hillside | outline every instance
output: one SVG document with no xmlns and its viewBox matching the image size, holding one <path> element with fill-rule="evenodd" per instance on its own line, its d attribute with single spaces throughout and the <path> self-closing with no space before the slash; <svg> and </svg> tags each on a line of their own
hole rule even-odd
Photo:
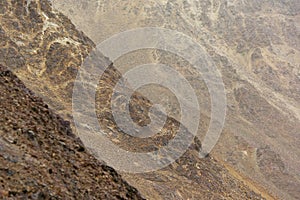
<svg viewBox="0 0 300 200">
<path fill-rule="evenodd" d="M 299 65 L 300 61 L 299 38 L 300 5 L 298 0 L 280 0 L 276 1 L 268 0 L 239 1 L 229 0 L 206 0 L 202 1 L 192 0 L 169 0 L 161 1 L 151 0 L 146 2 L 138 0 L 130 1 L 78 1 L 68 0 L 58 1 L 54 0 L 52 5 L 71 19 L 78 29 L 83 31 L 97 44 L 117 33 L 127 30 L 143 27 L 162 27 L 182 32 L 194 39 L 201 45 L 213 60 L 217 68 L 221 71 L 226 90 L 227 100 L 227 112 L 225 126 L 222 136 L 212 152 L 213 156 L 228 164 L 241 174 L 282 199 L 298 199 L 300 186 L 299 177 L 300 155 L 299 148 L 300 142 L 299 138 L 300 122 L 299 114 L 300 102 L 300 90 Z M 210 121 L 211 107 L 209 93 L 204 81 L 197 81 L 202 76 L 183 60 L 169 53 L 156 50 L 133 52 L 115 61 L 114 65 L 119 68 L 128 70 L 140 64 L 151 63 L 163 63 L 171 66 L 185 76 L 196 89 L 201 111 L 201 127 L 198 133 L 200 138 L 205 134 Z M 160 97 L 165 95 L 165 105 L 176 105 L 176 99 L 163 89 L 159 88 L 150 94 L 152 99 L 164 99 Z M 174 114 L 178 113 L 178 108 L 173 106 Z M 165 42 L 170 39 L 164 38 Z"/>
<path fill-rule="evenodd" d="M 73 134 L 69 123 L 57 115 L 38 97 L 25 87 L 23 83 L 5 67 L 0 65 L 0 81 L 1 101 L 0 112 L 1 116 L 0 123 L 0 199 L 96 199 L 142 199 L 136 189 L 128 185 L 115 170 L 101 163 L 88 153 L 80 140 Z"/>
<path fill-rule="evenodd" d="M 273 93 L 273 87 L 265 87 L 258 78 L 251 81 L 244 69 L 244 65 L 239 66 L 232 58 L 241 58 L 235 55 L 251 56 L 256 62 L 263 62 L 266 55 L 258 51 L 252 51 L 256 46 L 236 54 L 225 44 L 226 51 L 218 44 L 213 45 L 205 41 L 214 41 L 207 38 L 201 42 L 222 73 L 228 96 L 228 113 L 224 131 L 218 144 L 210 156 L 200 160 L 198 155 L 201 148 L 201 141 L 196 139 L 185 154 L 173 164 L 157 171 L 138 174 L 130 174 L 119 172 L 127 182 L 137 188 L 144 198 L 153 199 L 272 199 L 276 196 L 291 198 L 297 197 L 299 185 L 297 173 L 298 155 L 298 141 L 297 134 L 300 126 L 297 111 L 298 97 L 287 93 L 291 90 L 297 90 L 298 80 L 295 75 L 297 68 L 292 73 L 293 80 L 288 87 Z M 146 18 L 150 16 L 169 19 L 169 23 L 162 25 L 168 28 L 174 27 L 172 20 L 177 19 L 180 31 L 191 33 L 196 29 L 186 19 L 174 12 L 181 9 L 180 4 L 170 3 L 163 5 L 172 8 L 166 17 L 165 9 L 159 9 L 145 4 L 140 1 L 117 4 L 113 4 L 103 1 L 103 5 L 95 6 L 96 1 L 87 2 L 79 1 L 66 1 L 54 2 L 54 7 L 60 10 L 74 22 L 76 26 L 65 16 L 53 8 L 47 0 L 16 1 L 12 0 L 0 1 L 0 38 L 1 42 L 0 63 L 10 69 L 25 85 L 45 102 L 51 109 L 65 120 L 69 121 L 75 135 L 77 135 L 72 114 L 72 96 L 75 79 L 82 63 L 96 45 L 106 37 L 121 30 L 147 25 L 160 25 L 161 19 Z M 127 150 L 135 152 L 152 151 L 165 145 L 167 140 L 173 138 L 180 124 L 175 115 L 170 117 L 160 133 L 145 140 L 136 139 L 121 131 L 116 125 L 110 109 L 113 88 L 122 75 L 117 69 L 120 65 L 125 68 L 133 64 L 150 60 L 174 65 L 177 70 L 183 65 L 189 67 L 185 62 L 165 52 L 155 51 L 144 51 L 141 57 L 138 51 L 112 64 L 104 55 L 100 55 L 99 59 L 100 70 L 108 66 L 103 79 L 99 81 L 96 97 L 96 104 L 98 121 L 112 142 Z M 82 189 L 92 187 L 91 194 L 101 188 L 97 198 L 104 198 L 104 195 L 112 195 L 112 198 L 140 198 L 136 190 L 126 184 L 114 170 L 100 163 L 93 156 L 101 159 L 93 149 L 86 149 L 78 154 L 82 155 L 83 166 L 91 165 L 90 169 L 95 174 L 87 174 L 87 170 L 79 174 L 69 174 L 71 180 L 81 180 Z M 200 75 L 188 70 L 182 72 L 194 86 L 200 88 L 198 96 L 202 99 L 200 139 L 208 125 L 210 110 L 208 92 L 203 82 L 192 82 Z M 148 110 L 154 104 L 139 91 L 132 97 L 131 116 L 141 126 L 149 123 Z M 84 195 L 83 189 L 73 190 L 71 186 L 66 186 L 60 172 L 55 174 L 58 169 L 69 169 L 68 159 L 60 159 L 60 165 L 41 169 L 56 175 L 53 179 L 58 178 L 58 184 L 53 186 L 55 191 L 59 188 L 67 188 L 62 192 L 68 198 L 77 198 L 73 195 Z M 46 140 L 50 150 L 58 145 L 74 147 L 76 152 L 76 144 L 82 144 L 73 135 L 70 140 L 59 141 L 61 136 L 58 132 L 51 140 Z M 17 192 L 7 193 L 9 187 L 11 191 L 23 190 L 21 181 L 12 186 L 7 174 L 3 174 L 3 195 L 21 195 Z M 56 162 L 44 151 L 35 158 L 38 162 L 49 157 L 46 164 L 52 166 Z M 210 30 L 205 26 L 210 26 L 208 21 L 199 34 L 213 37 L 215 29 Z M 41 138 L 51 129 L 44 122 L 35 121 L 42 131 Z M 8 149 L 0 152 L 10 151 L 9 155 L 14 155 L 14 145 L 6 141 L 1 143 Z M 3 108 L 16 102 L 9 100 L 10 96 L 4 95 Z M 11 127 L 6 133 L 13 138 L 13 143 L 16 136 Z M 102 169 L 106 173 L 102 183 L 102 175 L 92 170 Z M 14 112 L 27 113 L 26 109 L 14 110 L 10 110 L 10 117 Z M 61 150 L 59 158 L 73 156 Z M 284 99 L 279 95 L 287 95 L 286 105 L 279 106 Z M 267 98 L 264 91 L 270 91 L 276 96 Z M 39 185 L 25 191 L 41 191 Z M 86 110 L 82 117 L 88 119 L 91 110 Z M 40 145 L 33 140 L 25 140 L 29 145 Z M 161 88 L 157 88 L 159 94 L 168 94 Z M 47 182 L 42 185 L 51 188 L 52 184 Z M 82 161 L 78 158 L 74 158 L 74 163 Z M 150 94 L 160 100 L 160 95 Z M 215 41 L 224 44 L 216 36 Z M 5 83 L 1 90 L 7 91 Z M 177 103 L 171 96 L 169 101 Z M 234 55 L 227 55 L 223 52 L 230 52 Z M 294 57 L 297 58 L 296 44 Z M 137 58 L 136 63 L 132 63 L 133 58 Z M 154 113 L 155 117 L 159 117 L 159 113 Z M 119 93 L 118 97 L 122 97 L 123 93 Z M 244 47 L 251 44 L 250 40 Z M 28 148 L 28 153 L 34 149 Z M 234 44 L 231 40 L 226 43 Z M 97 15 L 92 13 L 96 9 Z M 108 185 L 111 189 L 104 189 Z M 11 91 L 16 94 L 20 91 Z M 286 150 L 286 145 L 291 146 Z M 222 3 L 218 4 L 222 9 Z M 37 121 L 39 113 L 35 117 Z M 27 163 L 23 160 L 19 163 Z M 12 167 L 18 167 L 17 163 Z M 120 104 L 121 113 L 123 108 Z M 63 121 L 58 123 L 68 123 Z M 69 133 L 70 128 L 66 128 Z"/>
</svg>

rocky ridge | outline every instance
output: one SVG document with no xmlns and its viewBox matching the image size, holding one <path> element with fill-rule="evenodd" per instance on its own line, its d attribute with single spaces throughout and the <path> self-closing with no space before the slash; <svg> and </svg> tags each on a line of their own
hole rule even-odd
<svg viewBox="0 0 300 200">
<path fill-rule="evenodd" d="M 107 166 L 100 162 L 87 152 L 81 141 L 72 132 L 69 122 L 64 120 L 53 112 L 40 98 L 35 96 L 10 70 L 0 64 L 0 81 L 1 101 L 0 112 L 1 116 L 0 123 L 0 199 L 107 199 L 143 199 L 135 188 L 128 185 L 115 170 Z"/>
</svg>

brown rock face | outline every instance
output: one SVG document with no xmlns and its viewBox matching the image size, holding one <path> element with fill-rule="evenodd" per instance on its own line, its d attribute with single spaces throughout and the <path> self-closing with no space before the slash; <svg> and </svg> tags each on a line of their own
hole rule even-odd
<svg viewBox="0 0 300 200">
<path fill-rule="evenodd" d="M 60 112 L 66 107 L 70 107 L 72 90 L 72 83 L 75 77 L 83 59 L 94 46 L 93 42 L 86 37 L 83 33 L 76 30 L 74 25 L 70 21 L 70 20 L 58 12 L 54 11 L 47 0 L 37 1 L 23 1 L 1 1 L 3 11 L 0 15 L 0 32 L 1 42 L 0 63 L 10 67 L 27 84 L 38 94 L 45 99 L 47 103 L 52 102 L 51 105 L 57 111 L 65 117 L 64 112 Z M 37 80 L 40 84 L 34 84 Z"/>
<path fill-rule="evenodd" d="M 142 199 L 135 188 L 132 187 L 122 180 L 115 170 L 101 163 L 88 153 L 81 142 L 72 132 L 69 122 L 65 121 L 51 110 L 48 107 L 43 101 L 26 88 L 22 82 L 6 68 L 0 65 L 0 81 L 1 101 L 0 112 L 1 116 L 0 125 L 0 198 L 27 199 Z"/>
</svg>

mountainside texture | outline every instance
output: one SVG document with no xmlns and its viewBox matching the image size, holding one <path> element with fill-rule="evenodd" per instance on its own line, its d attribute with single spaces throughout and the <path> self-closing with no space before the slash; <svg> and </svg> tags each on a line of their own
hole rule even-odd
<svg viewBox="0 0 300 200">
<path fill-rule="evenodd" d="M 101 163 L 87 152 L 81 141 L 72 133 L 69 122 L 65 121 L 57 115 L 38 97 L 25 87 L 23 83 L 5 67 L 0 64 L 0 83 L 1 99 L 0 114 L 1 115 L 0 124 L 0 199 L 142 199 L 136 189 L 128 185 L 115 170 Z"/>
<path fill-rule="evenodd" d="M 300 153 L 299 149 L 300 141 L 300 70 L 300 39 L 299 35 L 300 5 L 298 0 L 262 0 L 245 1 L 223 0 L 166 0 L 162 1 L 150 0 L 146 2 L 138 0 L 130 1 L 103 1 L 91 0 L 86 1 L 64 0 L 52 0 L 54 7 L 62 12 L 71 19 L 78 29 L 82 31 L 97 44 L 117 33 L 128 30 L 143 27 L 162 27 L 180 31 L 196 40 L 206 51 L 213 60 L 220 71 L 226 88 L 227 100 L 227 109 L 226 122 L 221 138 L 212 153 L 213 157 L 218 158 L 252 181 L 256 185 L 260 185 L 269 192 L 282 199 L 298 199 L 300 195 L 299 168 Z M 151 51 L 144 51 L 128 53 L 114 63 L 115 67 L 130 69 L 141 64 L 150 63 L 163 63 L 171 66 L 185 76 L 195 89 L 200 103 L 201 117 L 201 127 L 198 133 L 201 138 L 206 131 L 209 124 L 211 111 L 209 93 L 203 81 L 197 81 L 202 76 L 184 61 L 177 56 L 157 50 Z M 161 99 L 165 105 L 176 105 L 176 99 L 169 95 L 164 89 L 160 88 L 150 94 L 155 98 Z M 178 107 L 170 108 L 178 112 Z M 168 41 L 168 37 L 163 40 Z"/>
<path fill-rule="evenodd" d="M 69 122 L 65 121 L 48 108 L 43 102 L 24 86 L 22 82 L 5 67 L 0 66 L 1 114 L 1 128 L 0 143 L 1 171 L 0 182 L 2 183 L 0 193 L 2 198 L 9 198 L 56 199 L 141 199 L 136 190 L 123 181 L 119 175 L 111 168 L 104 165 L 87 153 L 83 145 L 70 129 Z M 213 198 L 217 199 L 225 197 L 229 199 L 262 199 L 240 182 L 235 180 L 211 158 L 204 160 L 199 160 L 197 153 L 200 146 L 192 146 L 190 152 L 185 155 L 174 165 L 158 172 L 134 176 L 128 175 L 132 180 L 149 180 L 150 185 L 141 184 L 145 187 L 145 195 L 151 198 L 160 197 L 164 199 L 176 199 L 180 198 L 187 199 L 191 194 L 194 199 L 204 198 Z M 186 189 L 181 186 L 185 182 L 181 179 L 185 179 L 190 188 L 188 195 Z M 193 184 L 189 183 L 193 179 Z M 177 182 L 178 186 L 173 185 Z M 151 194 L 152 190 L 156 193 Z"/>
<path fill-rule="evenodd" d="M 24 82 L 37 94 L 43 98 L 47 103 L 66 119 L 70 119 L 70 116 L 66 116 L 63 111 L 66 106 L 71 107 L 72 88 L 74 79 L 83 59 L 94 46 L 93 42 L 89 39 L 81 32 L 77 30 L 67 17 L 56 11 L 54 11 L 47 0 L 35 1 L 16 1 L 5 0 L 0 2 L 0 21 L 1 53 L 0 63 L 12 69 L 18 76 Z"/>
<path fill-rule="evenodd" d="M 281 101 L 263 96 L 257 85 L 252 85 L 240 72 L 232 58 L 215 50 L 216 46 L 204 42 L 203 45 L 221 70 L 228 93 L 229 102 L 228 106 L 229 112 L 223 135 L 212 155 L 200 160 L 198 155 L 202 142 L 196 139 L 186 153 L 173 164 L 165 168 L 151 173 L 133 174 L 122 173 L 122 177 L 137 189 L 145 199 L 274 199 L 275 195 L 288 199 L 295 199 L 299 193 L 299 179 L 296 172 L 299 154 L 298 143 L 299 119 L 297 115 L 298 110 L 292 111 L 298 105 L 297 96 L 291 96 L 287 103 L 291 109 L 277 106 Z M 71 128 L 75 127 L 72 120 L 72 95 L 74 82 L 78 71 L 84 59 L 95 46 L 94 42 L 103 40 L 107 36 L 130 27 L 134 28 L 149 22 L 153 24 L 163 21 L 165 9 L 152 7 L 140 0 L 136 9 L 135 1 L 122 1 L 125 5 L 118 6 L 102 1 L 103 5 L 96 6 L 85 1 L 59 1 L 58 7 L 76 23 L 77 27 L 65 16 L 52 8 L 48 0 L 1 0 L 0 5 L 0 64 L 6 66 L 23 81 L 26 86 L 38 96 L 65 120 L 69 120 Z M 8 95 L 2 95 L 1 104 L 1 112 L 6 113 L 3 123 L 8 125 L 1 135 L 1 167 L 7 165 L 12 167 L 12 171 L 7 167 L 3 171 L 0 194 L 12 196 L 53 196 L 70 198 L 87 199 L 86 194 L 99 199 L 122 198 L 140 198 L 136 190 L 129 186 L 110 168 L 102 164 L 89 154 L 93 149 L 84 150 L 80 141 L 73 136 L 67 122 L 54 118 L 51 127 L 39 115 L 44 116 L 42 106 L 41 100 L 31 101 L 32 94 L 27 94 L 25 89 L 10 90 L 8 86 L 19 88 L 21 83 L 15 84 L 16 77 L 3 68 L 1 95 L 5 90 Z M 165 145 L 176 133 L 179 123 L 175 118 L 168 117 L 168 121 L 161 132 L 153 137 L 142 140 L 126 135 L 116 127 L 110 108 L 111 94 L 117 80 L 122 77 L 107 58 L 100 56 L 100 67 L 110 66 L 106 72 L 97 89 L 96 101 L 97 115 L 100 124 L 113 142 L 123 148 L 132 151 L 151 151 Z M 152 103 L 138 92 L 132 97 L 132 117 L 140 126 L 149 123 L 148 113 Z M 186 63 L 176 60 L 165 52 L 150 52 L 145 55 L 155 55 L 158 62 L 173 64 L 178 68 Z M 179 30 L 188 32 L 194 31 L 194 27 L 184 25 L 187 19 L 176 14 L 174 8 L 168 11 L 169 20 L 176 16 L 182 26 Z M 200 133 L 205 132 L 209 119 L 209 100 L 204 103 Z M 207 90 L 202 83 L 192 83 L 202 90 L 198 98 L 209 99 Z M 257 50 L 252 56 L 253 51 L 242 54 L 262 62 L 264 55 Z M 30 178 L 19 172 L 34 168 L 30 173 L 36 178 L 26 183 L 24 179 Z M 82 28 L 79 24 L 93 26 L 93 21 L 98 26 L 94 33 Z M 293 74 L 292 88 L 297 91 L 298 79 Z M 129 59 L 119 61 L 113 65 L 130 65 Z M 146 17 L 145 11 L 160 18 L 156 21 Z M 12 96 L 20 93 L 26 96 L 15 101 L 11 100 Z M 25 109 L 14 109 L 18 101 Z M 26 144 L 20 154 L 19 141 Z M 87 33 L 93 41 L 76 29 L 79 28 Z M 27 117 L 32 116 L 32 120 L 28 121 L 14 113 Z M 192 80 L 199 75 L 190 73 L 188 78 Z M 113 20 L 117 21 L 123 27 L 113 26 Z M 298 54 L 297 43 L 294 51 L 295 59 Z M 98 7 L 97 15 L 89 14 Z M 44 173 L 50 179 L 40 179 Z M 168 3 L 167 7 L 182 4 Z M 12 157 L 20 162 L 9 161 Z M 149 58 L 137 57 L 144 61 Z M 132 19 L 143 19 L 141 22 Z M 167 28 L 173 24 L 165 24 Z M 99 38 L 94 37 L 98 32 Z M 53 116 L 52 112 L 46 116 Z M 100 24 L 96 23 L 103 18 Z M 205 35 L 210 35 L 208 30 Z M 90 1 L 96 3 L 101 1 Z"/>
</svg>

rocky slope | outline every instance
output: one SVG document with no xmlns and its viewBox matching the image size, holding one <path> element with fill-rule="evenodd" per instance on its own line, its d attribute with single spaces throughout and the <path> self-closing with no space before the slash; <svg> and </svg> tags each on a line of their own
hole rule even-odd
<svg viewBox="0 0 300 200">
<path fill-rule="evenodd" d="M 300 163 L 299 140 L 300 121 L 299 114 L 300 103 L 299 90 L 300 86 L 299 69 L 300 58 L 299 43 L 299 23 L 300 5 L 297 0 L 275 1 L 268 0 L 260 1 L 209 0 L 201 1 L 192 0 L 158 1 L 109 1 L 77 1 L 69 0 L 59 1 L 53 0 L 54 7 L 60 10 L 75 23 L 77 28 L 83 31 L 97 44 L 115 34 L 125 30 L 148 26 L 158 26 L 178 30 L 195 39 L 202 45 L 212 58 L 222 74 L 226 89 L 228 106 L 225 127 L 220 140 L 214 150 L 213 155 L 228 164 L 244 176 L 249 178 L 257 185 L 261 185 L 270 192 L 284 199 L 297 199 L 300 191 L 299 172 Z M 155 62 L 168 64 L 181 72 L 197 90 L 197 94 L 201 103 L 201 128 L 199 132 L 200 139 L 207 129 L 210 118 L 210 103 L 209 94 L 204 82 L 195 81 L 200 75 L 179 58 L 165 52 L 155 51 L 141 51 L 124 56 L 115 63 L 116 66 L 124 66 L 128 68 L 149 62 Z M 150 94 L 159 98 L 163 92 L 168 100 L 165 104 L 170 105 L 169 100 L 176 106 L 176 100 L 163 89 L 159 88 L 157 93 Z M 99 31 L 104 28 L 105 32 Z"/>
<path fill-rule="evenodd" d="M 78 70 L 83 60 L 95 45 L 64 16 L 57 11 L 53 10 L 48 1 L 44 0 L 19 1 L 7 0 L 1 1 L 0 18 L 0 36 L 1 40 L 0 63 L 8 67 L 33 91 L 38 95 L 58 113 L 66 119 L 72 120 L 71 102 L 72 98 L 72 87 Z M 155 172 L 135 175 L 129 174 L 123 174 L 124 178 L 139 189 L 144 197 L 152 199 L 262 199 L 255 192 L 261 193 L 265 198 L 273 199 L 255 184 L 251 184 L 247 178 L 242 178 L 233 171 L 227 169 L 218 161 L 211 157 L 200 160 L 197 153 L 201 147 L 200 141 L 195 141 L 186 154 L 175 163 L 168 167 Z M 277 168 L 280 173 L 285 173 L 286 179 L 295 178 L 285 171 L 285 167 L 275 167 L 282 163 L 280 156 L 270 148 L 259 148 L 252 146 L 239 135 L 234 137 L 232 126 L 227 124 L 221 144 L 218 150 L 220 155 L 229 160 L 230 163 L 237 163 L 244 173 L 248 172 L 252 175 L 257 173 L 257 180 L 265 181 L 262 169 L 271 173 L 272 180 L 266 181 L 275 183 L 278 178 Z M 164 145 L 164 141 L 176 133 L 177 121 L 170 118 L 162 133 L 155 137 L 145 141 L 136 141 L 116 128 L 111 114 L 109 101 L 111 97 L 111 91 L 116 81 L 121 75 L 111 66 L 107 72 L 108 76 L 103 80 L 97 96 L 98 103 L 97 108 L 99 121 L 116 144 L 133 151 L 137 148 L 147 151 Z M 243 87 L 237 87 L 233 97 L 238 100 L 233 106 L 239 107 L 248 117 L 248 106 L 257 102 L 261 102 L 277 116 L 279 120 L 281 115 L 267 102 L 262 100 L 260 94 L 247 82 L 234 73 L 234 68 L 224 56 L 220 56 L 210 49 L 214 58 L 220 66 L 225 63 L 227 68 L 222 70 L 227 84 L 243 83 Z M 142 124 L 150 120 L 147 112 L 140 114 L 140 110 L 149 110 L 150 102 L 137 93 L 133 100 L 133 118 Z M 241 129 L 253 137 L 257 130 L 254 125 L 249 127 L 249 123 L 242 122 Z M 106 27 L 111 23 L 103 23 L 98 30 L 100 34 L 110 34 L 112 29 Z M 237 125 L 241 125 L 241 114 L 239 109 L 238 113 L 232 112 L 229 116 L 239 116 L 232 119 Z M 101 59 L 102 67 L 109 65 L 110 61 L 102 55 Z M 251 165 L 257 153 L 259 168 L 255 168 Z M 297 122 L 288 126 L 295 132 L 298 126 Z M 84 8 L 90 11 L 88 5 L 83 3 L 79 8 Z M 275 165 L 274 170 L 269 171 L 270 163 Z M 135 17 L 138 12 L 132 11 L 130 16 Z M 167 62 L 168 56 L 158 55 L 165 58 L 162 62 Z M 201 123 L 207 124 L 208 117 Z M 272 160 L 265 163 L 266 157 Z M 257 116 L 252 118 L 249 120 L 257 120 Z M 127 65 L 126 61 L 118 64 Z M 246 95 L 257 94 L 248 98 Z M 83 21 L 74 20 L 78 24 Z M 250 155 L 244 159 L 246 153 Z M 260 122 L 266 119 L 261 117 Z M 276 158 L 276 163 L 271 159 Z M 245 88 L 251 92 L 245 92 Z M 295 181 L 295 189 L 298 181 Z M 77 14 L 82 13 L 75 10 Z M 270 126 L 275 122 L 271 121 Z"/>
<path fill-rule="evenodd" d="M 128 185 L 115 170 L 101 163 L 88 153 L 82 143 L 72 132 L 69 122 L 65 121 L 57 115 L 38 97 L 25 87 L 23 83 L 5 67 L 0 64 L 0 85 L 1 97 L 0 112 L 1 116 L 0 123 L 0 199 L 142 199 L 136 189 Z"/>
</svg>

